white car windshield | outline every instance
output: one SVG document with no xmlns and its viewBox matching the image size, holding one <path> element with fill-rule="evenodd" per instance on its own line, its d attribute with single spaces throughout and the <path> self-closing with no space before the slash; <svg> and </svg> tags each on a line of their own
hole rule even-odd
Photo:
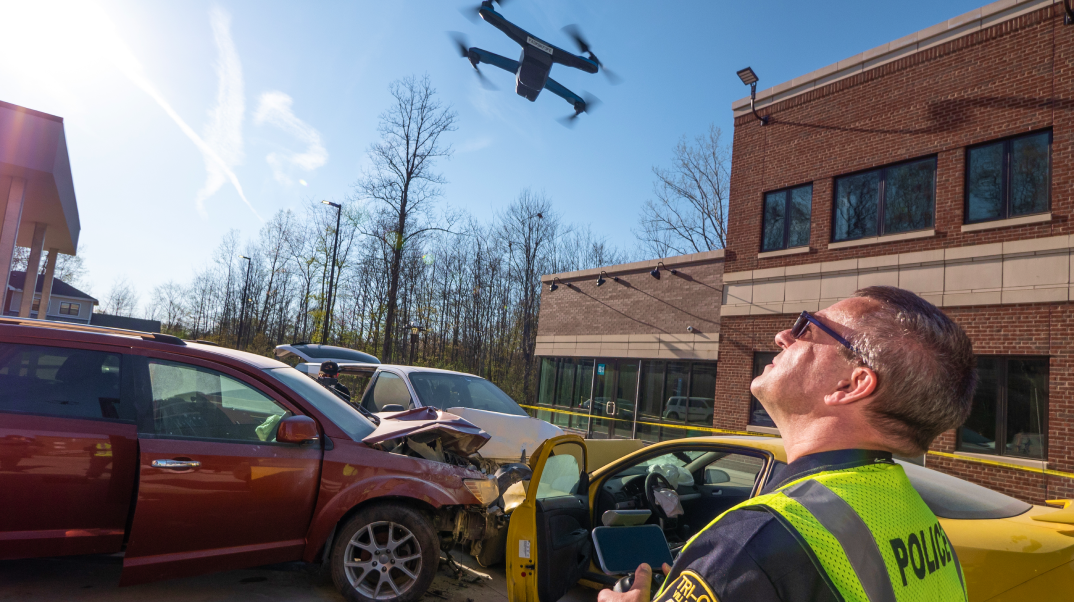
<svg viewBox="0 0 1074 602">
<path fill-rule="evenodd" d="M 266 369 L 263 371 L 280 381 L 286 386 L 298 394 L 348 435 L 353 440 L 359 442 L 374 431 L 376 427 L 355 409 L 312 379 L 295 369 L 282 367 Z"/>
<path fill-rule="evenodd" d="M 416 371 L 409 374 L 409 378 L 423 405 L 445 410 L 455 407 L 462 407 L 511 415 L 528 416 L 526 412 L 509 396 L 489 381 L 479 377 L 461 374 Z"/>
</svg>

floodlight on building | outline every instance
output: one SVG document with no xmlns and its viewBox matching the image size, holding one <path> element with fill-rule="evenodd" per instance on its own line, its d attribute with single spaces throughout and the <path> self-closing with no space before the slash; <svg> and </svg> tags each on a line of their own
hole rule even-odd
<svg viewBox="0 0 1074 602">
<path fill-rule="evenodd" d="M 662 262 L 658 262 L 657 267 L 650 271 L 651 276 L 656 279 L 660 279 L 660 272 L 661 268 L 666 271 L 669 271 L 671 274 L 676 275 L 678 274 L 678 270 L 672 269 L 667 268 Z"/>
<path fill-rule="evenodd" d="M 557 278 L 553 278 L 553 280 L 549 286 L 549 287 L 548 291 L 553 292 L 559 288 L 559 285 L 555 282 L 559 279 Z"/>
<path fill-rule="evenodd" d="M 596 286 L 600 287 L 601 286 L 605 283 L 604 274 L 605 276 L 606 272 L 602 270 L 599 274 L 596 282 Z"/>
<path fill-rule="evenodd" d="M 755 108 L 756 90 L 757 82 L 760 80 L 751 67 L 747 67 L 736 72 L 738 76 L 744 85 L 750 86 L 750 103 L 751 111 L 756 118 L 761 122 L 762 126 L 768 123 L 769 117 L 758 115 Z"/>
</svg>

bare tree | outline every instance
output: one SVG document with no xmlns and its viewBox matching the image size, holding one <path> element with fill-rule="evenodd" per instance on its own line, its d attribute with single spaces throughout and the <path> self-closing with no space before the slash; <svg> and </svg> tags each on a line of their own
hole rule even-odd
<svg viewBox="0 0 1074 602">
<path fill-rule="evenodd" d="M 654 187 L 655 199 L 649 199 L 643 206 L 639 230 L 634 233 L 652 256 L 662 257 L 674 254 L 694 253 L 724 248 L 726 241 L 727 209 L 730 166 L 729 150 L 721 142 L 721 129 L 711 124 L 707 133 L 689 140 L 684 136 L 675 147 L 671 168 L 652 167 L 656 180 Z"/>
<path fill-rule="evenodd" d="M 456 113 L 439 101 L 428 77 L 416 78 L 412 76 L 392 83 L 389 89 L 395 103 L 380 116 L 379 130 L 382 139 L 370 147 L 368 154 L 373 167 L 354 184 L 360 198 L 372 201 L 380 218 L 371 222 L 382 226 L 383 232 L 370 232 L 388 242 L 390 255 L 385 323 L 385 333 L 392 333 L 395 327 L 400 275 L 404 250 L 424 234 L 437 229 L 429 220 L 434 209 L 434 202 L 442 193 L 443 177 L 434 171 L 435 160 L 451 156 L 451 147 L 440 140 L 442 135 L 456 129 Z M 391 362 L 393 336 L 385 336 L 381 360 Z"/>
<path fill-rule="evenodd" d="M 499 218 L 501 235 L 508 245 L 509 278 L 521 286 L 520 297 L 521 345 L 524 367 L 523 388 L 528 398 L 530 393 L 541 283 L 540 278 L 549 266 L 549 257 L 551 250 L 551 242 L 555 236 L 558 225 L 556 217 L 551 213 L 551 203 L 545 195 L 525 188 Z"/>
<path fill-rule="evenodd" d="M 103 312 L 107 314 L 122 316 L 132 316 L 137 308 L 138 302 L 138 297 L 133 285 L 124 277 L 116 279 L 109 290 L 101 307 Z"/>
</svg>

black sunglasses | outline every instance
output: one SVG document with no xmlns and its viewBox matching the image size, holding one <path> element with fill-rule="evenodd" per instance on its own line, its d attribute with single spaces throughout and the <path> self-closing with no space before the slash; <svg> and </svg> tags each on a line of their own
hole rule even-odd
<svg viewBox="0 0 1074 602">
<path fill-rule="evenodd" d="M 807 311 L 803 310 L 790 330 L 792 336 L 796 339 L 801 337 L 810 323 L 815 325 L 833 338 L 852 352 L 861 357 L 857 350 L 843 337 L 822 323 Z"/>
</svg>

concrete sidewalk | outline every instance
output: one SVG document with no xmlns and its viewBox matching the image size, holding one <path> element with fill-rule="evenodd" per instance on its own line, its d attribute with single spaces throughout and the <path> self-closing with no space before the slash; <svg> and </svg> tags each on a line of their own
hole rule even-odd
<svg viewBox="0 0 1074 602">
<path fill-rule="evenodd" d="M 118 583 L 123 560 L 116 556 L 84 556 L 10 561 L 0 561 L 0 602 L 67 602 L 71 600 L 90 602 L 142 602 L 149 600 L 168 602 L 233 602 L 254 600 L 300 602 L 344 601 L 329 577 L 318 574 L 312 566 L 299 563 L 282 564 L 120 588 Z M 423 600 L 430 602 L 504 602 L 508 600 L 504 566 L 481 570 L 470 556 L 457 551 L 452 555 L 466 568 L 460 580 L 444 561 Z M 594 602 L 596 591 L 575 586 L 562 602 Z M 488 575 L 491 579 L 481 578 L 480 574 Z"/>
</svg>

